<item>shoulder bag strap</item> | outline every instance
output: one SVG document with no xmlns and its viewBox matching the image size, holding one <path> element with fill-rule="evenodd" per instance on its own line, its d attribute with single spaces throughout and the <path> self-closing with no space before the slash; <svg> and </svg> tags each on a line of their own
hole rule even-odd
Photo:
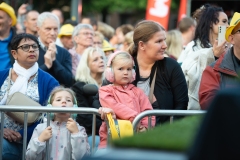
<svg viewBox="0 0 240 160">
<path fill-rule="evenodd" d="M 153 101 L 153 93 L 155 85 L 155 81 L 156 77 L 157 67 L 155 70 L 154 76 L 152 81 L 149 95 L 149 99 L 152 105 Z"/>
<path fill-rule="evenodd" d="M 11 84 L 10 85 L 11 81 L 11 71 L 12 69 L 10 67 L 9 72 L 9 76 L 8 83 L 7 92 L 6 92 L 8 95 L 9 91 Z"/>
</svg>

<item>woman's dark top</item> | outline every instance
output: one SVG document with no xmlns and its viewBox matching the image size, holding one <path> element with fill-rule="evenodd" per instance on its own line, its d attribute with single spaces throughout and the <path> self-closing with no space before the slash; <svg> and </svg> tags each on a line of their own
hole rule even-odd
<svg viewBox="0 0 240 160">
<path fill-rule="evenodd" d="M 188 101 L 188 93 L 186 81 L 181 68 L 179 64 L 174 60 L 170 58 L 166 57 L 162 60 L 156 61 L 152 68 L 150 75 L 150 87 L 156 68 L 157 68 L 156 78 L 155 83 L 154 90 L 154 94 L 157 100 L 158 106 L 153 106 L 154 109 L 176 110 L 185 110 L 187 109 Z M 140 78 L 138 63 L 136 59 L 134 57 L 136 74 L 136 79 L 133 83 L 136 85 Z M 162 117 L 157 117 L 157 123 L 165 122 L 165 121 L 169 120 L 169 116 L 160 116 Z"/>
<path fill-rule="evenodd" d="M 86 107 L 95 108 L 97 109 L 101 106 L 94 107 L 93 105 L 92 107 L 93 100 L 93 96 L 91 96 L 84 94 L 83 90 L 83 86 L 87 84 L 84 82 L 77 81 L 72 87 L 72 90 L 76 93 L 76 97 L 78 105 L 78 107 Z M 88 135 L 92 135 L 92 120 L 93 116 L 90 114 L 78 114 L 76 120 L 81 126 L 85 127 L 86 131 Z M 96 135 L 99 135 L 99 129 L 102 123 L 102 121 L 100 117 L 98 116 L 96 116 Z"/>
<path fill-rule="evenodd" d="M 185 110 L 187 109 L 188 101 L 188 91 L 186 81 L 181 68 L 179 64 L 174 60 L 170 58 L 166 57 L 162 60 L 156 61 L 152 68 L 150 75 L 150 87 L 154 74 L 156 67 L 157 69 L 155 84 L 154 89 L 154 94 L 157 100 L 158 101 L 152 104 L 153 108 L 153 109 L 174 110 Z M 140 79 L 139 69 L 137 60 L 134 58 L 135 63 L 136 79 L 132 84 L 137 85 L 137 83 Z M 169 116 L 157 116 L 156 119 L 156 123 L 159 124 L 164 122 L 169 121 Z M 93 106 L 98 107 L 100 107 L 99 98 L 97 94 L 94 98 Z M 103 85 L 109 84 L 109 82 L 105 81 L 104 81 Z"/>
</svg>

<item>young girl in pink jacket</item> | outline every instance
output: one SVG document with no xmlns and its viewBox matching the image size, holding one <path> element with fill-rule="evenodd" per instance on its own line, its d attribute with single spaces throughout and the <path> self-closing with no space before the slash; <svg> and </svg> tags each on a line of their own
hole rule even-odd
<svg viewBox="0 0 240 160">
<path fill-rule="evenodd" d="M 111 55 L 110 56 L 107 63 L 107 68 L 105 72 L 106 79 L 113 83 L 106 86 L 102 86 L 99 90 L 99 99 L 102 107 L 111 108 L 115 114 L 117 119 L 128 120 L 132 122 L 137 115 L 142 112 L 146 110 L 151 110 L 153 109 L 148 98 L 142 90 L 131 84 L 135 79 L 134 62 L 130 54 L 126 52 L 120 51 L 121 52 L 116 52 Z M 107 127 L 105 122 L 103 122 L 99 130 L 100 140 L 99 148 L 106 148 L 107 144 Z M 138 132 L 143 132 L 147 130 L 148 124 L 148 120 L 145 116 L 141 121 L 138 127 Z M 152 120 L 153 127 L 155 123 L 155 117 Z"/>
</svg>

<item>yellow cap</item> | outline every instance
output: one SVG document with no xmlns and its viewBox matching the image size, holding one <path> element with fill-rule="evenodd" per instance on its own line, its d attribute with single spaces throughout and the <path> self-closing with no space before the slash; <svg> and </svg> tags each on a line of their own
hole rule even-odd
<svg viewBox="0 0 240 160">
<path fill-rule="evenodd" d="M 107 51 L 113 50 L 114 51 L 115 50 L 108 41 L 104 40 L 103 41 L 103 47 L 102 48 L 104 52 Z"/>
<path fill-rule="evenodd" d="M 132 136 L 133 134 L 133 127 L 130 121 L 126 120 L 117 120 L 117 123 L 119 124 L 116 124 L 112 117 L 111 113 L 108 113 L 107 115 L 109 130 L 110 128 L 111 137 L 114 141 L 114 139 L 124 138 L 122 137 Z"/>
<path fill-rule="evenodd" d="M 230 26 L 226 29 L 225 38 L 228 42 L 229 41 L 228 38 L 232 33 L 233 29 L 240 23 L 240 13 L 236 12 L 235 12 L 230 23 Z"/>
<path fill-rule="evenodd" d="M 66 24 L 62 26 L 60 30 L 60 33 L 58 35 L 59 39 L 61 36 L 71 36 L 73 32 L 74 28 L 71 24 Z"/>
<path fill-rule="evenodd" d="M 7 3 L 3 2 L 0 4 L 0 10 L 3 10 L 4 11 L 11 17 L 12 21 L 12 26 L 15 26 L 17 22 L 17 20 L 14 9 L 9 5 Z"/>
</svg>

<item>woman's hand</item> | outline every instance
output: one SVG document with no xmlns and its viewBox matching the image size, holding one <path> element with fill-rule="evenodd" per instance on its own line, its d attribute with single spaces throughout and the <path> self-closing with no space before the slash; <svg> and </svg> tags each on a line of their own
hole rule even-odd
<svg viewBox="0 0 240 160">
<path fill-rule="evenodd" d="M 48 126 L 40 135 L 38 138 L 38 139 L 40 142 L 44 142 L 48 140 L 52 137 L 52 127 L 50 126 Z"/>
<path fill-rule="evenodd" d="M 101 119 L 105 120 L 106 118 L 107 120 L 107 114 L 110 113 L 112 114 L 112 118 L 115 119 L 116 119 L 116 116 L 114 112 L 111 108 L 101 107 L 100 107 L 98 111 L 101 115 Z"/>
<path fill-rule="evenodd" d="M 218 46 L 218 40 L 215 40 L 214 44 L 212 50 L 213 48 L 213 53 L 215 57 L 219 57 L 224 53 L 226 52 L 230 45 L 225 41 L 221 44 Z"/>
<path fill-rule="evenodd" d="M 14 142 L 21 140 L 22 138 L 21 134 L 18 132 L 14 131 L 10 129 L 4 128 L 4 130 L 3 137 L 9 141 L 11 142 L 15 141 Z"/>
<path fill-rule="evenodd" d="M 78 133 L 79 131 L 78 126 L 77 128 L 77 123 L 71 118 L 69 118 L 67 122 L 66 127 L 70 132 L 71 133 Z"/>
</svg>

